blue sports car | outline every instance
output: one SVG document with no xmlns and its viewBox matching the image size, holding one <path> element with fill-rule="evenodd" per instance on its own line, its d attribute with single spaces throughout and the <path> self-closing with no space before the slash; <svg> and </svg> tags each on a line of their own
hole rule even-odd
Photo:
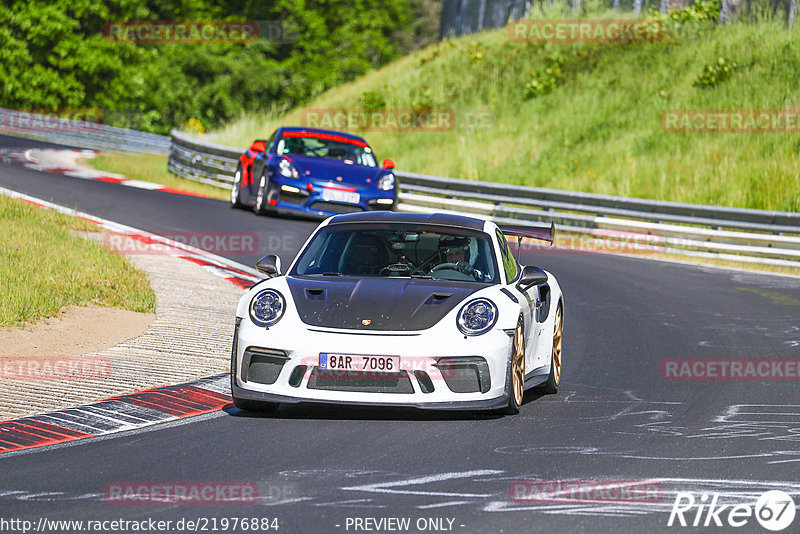
<svg viewBox="0 0 800 534">
<path fill-rule="evenodd" d="M 257 140 L 241 157 L 234 177 L 231 195 L 231 206 L 237 208 L 252 207 L 256 213 L 301 213 L 324 218 L 335 214 L 377 210 L 394 210 L 397 199 L 397 182 L 392 170 L 395 163 L 386 158 L 380 168 L 371 148 L 362 137 L 335 131 L 298 127 L 280 127 L 266 140 Z"/>
</svg>

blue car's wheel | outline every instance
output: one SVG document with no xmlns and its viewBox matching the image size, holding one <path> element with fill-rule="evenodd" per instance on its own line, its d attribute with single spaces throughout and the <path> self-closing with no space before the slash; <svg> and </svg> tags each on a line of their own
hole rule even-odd
<svg viewBox="0 0 800 534">
<path fill-rule="evenodd" d="M 234 175 L 231 192 L 230 204 L 232 208 L 241 208 L 245 206 L 242 200 L 241 184 L 242 174 L 242 168 L 241 164 L 239 164 Z"/>
<path fill-rule="evenodd" d="M 269 181 L 267 167 L 265 166 L 259 179 L 257 193 L 256 202 L 254 208 L 255 213 L 260 215 L 267 213 L 268 197 L 268 193 Z"/>
</svg>

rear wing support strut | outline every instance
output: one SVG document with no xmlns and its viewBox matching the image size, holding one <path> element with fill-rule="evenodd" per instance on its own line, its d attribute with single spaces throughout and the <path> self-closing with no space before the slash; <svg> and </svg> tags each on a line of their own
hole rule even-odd
<svg viewBox="0 0 800 534">
<path fill-rule="evenodd" d="M 523 238 L 528 238 L 548 242 L 552 246 L 555 240 L 555 226 L 553 222 L 548 225 L 546 224 L 525 226 L 509 225 L 499 225 L 501 232 L 507 237 L 517 237 L 517 260 L 518 262 L 521 251 L 520 245 Z"/>
</svg>

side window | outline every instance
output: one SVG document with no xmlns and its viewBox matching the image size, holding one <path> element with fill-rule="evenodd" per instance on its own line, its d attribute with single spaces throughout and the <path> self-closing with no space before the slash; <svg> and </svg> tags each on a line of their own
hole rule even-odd
<svg viewBox="0 0 800 534">
<path fill-rule="evenodd" d="M 501 256 L 504 269 L 507 276 L 507 280 L 509 283 L 516 279 L 519 271 L 519 267 L 509 248 L 508 244 L 504 235 L 498 229 L 496 232 L 501 252 Z"/>
</svg>

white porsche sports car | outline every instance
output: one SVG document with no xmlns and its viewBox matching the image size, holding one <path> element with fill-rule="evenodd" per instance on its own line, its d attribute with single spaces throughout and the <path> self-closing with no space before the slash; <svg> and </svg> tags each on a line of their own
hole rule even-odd
<svg viewBox="0 0 800 534">
<path fill-rule="evenodd" d="M 332 216 L 318 226 L 284 275 L 277 256 L 264 256 L 256 268 L 268 277 L 252 287 L 238 303 L 231 366 L 231 390 L 235 407 L 247 410 L 272 410 L 280 404 L 323 403 L 470 410 L 499 410 L 508 414 L 518 414 L 526 388 L 539 386 L 542 391 L 555 394 L 560 384 L 564 299 L 556 278 L 536 266 L 521 267 L 510 250 L 506 236 L 527 237 L 553 242 L 554 228 L 501 229 L 494 223 L 456 215 L 373 212 Z"/>
</svg>

